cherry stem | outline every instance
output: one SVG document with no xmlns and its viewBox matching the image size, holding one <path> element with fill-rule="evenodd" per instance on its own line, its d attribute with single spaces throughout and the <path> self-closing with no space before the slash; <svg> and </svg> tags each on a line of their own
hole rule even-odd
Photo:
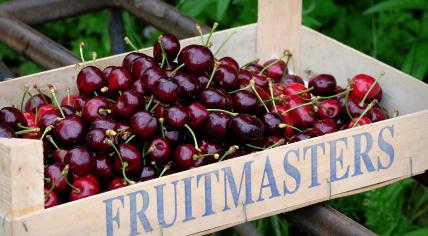
<svg viewBox="0 0 428 236">
<path fill-rule="evenodd" d="M 287 123 L 281 123 L 277 126 L 280 128 L 290 128 L 295 130 L 299 132 L 302 132 L 302 130 L 294 126 L 286 124 Z"/>
<path fill-rule="evenodd" d="M 209 88 L 210 84 L 211 84 L 212 80 L 213 79 L 216 72 L 220 64 L 221 63 L 215 62 L 214 65 L 213 69 L 208 82 L 206 86 L 206 88 Z"/>
<path fill-rule="evenodd" d="M 128 143 L 133 140 L 136 136 L 134 133 L 133 135 L 132 135 L 128 138 L 127 139 L 124 143 Z"/>
<path fill-rule="evenodd" d="M 223 161 L 224 158 L 236 152 L 239 148 L 239 146 L 235 145 L 231 146 L 228 150 L 229 151 L 226 151 L 218 161 L 219 162 Z"/>
<path fill-rule="evenodd" d="M 58 108 L 61 114 L 62 118 L 65 118 L 65 115 L 59 103 L 58 102 L 56 95 L 55 90 L 52 85 L 49 85 L 50 89 L 50 92 L 53 99 L 53 101 Z"/>
<path fill-rule="evenodd" d="M 363 111 L 354 123 L 352 127 L 353 128 L 357 126 L 359 121 L 360 121 L 365 114 L 371 109 L 372 109 L 377 102 L 377 99 L 374 99 L 371 103 L 370 102 L 364 111 Z"/>
<path fill-rule="evenodd" d="M 349 110 L 348 106 L 349 94 L 350 90 L 344 90 L 346 91 L 345 96 L 345 108 L 346 112 L 351 120 L 353 119 L 353 118 Z"/>
<path fill-rule="evenodd" d="M 218 26 L 219 25 L 218 22 L 214 22 L 213 27 L 212 27 L 207 39 L 207 41 L 205 43 L 205 47 L 208 47 L 209 43 L 211 39 L 212 35 Z"/>
<path fill-rule="evenodd" d="M 32 127 L 25 126 L 20 123 L 18 123 L 17 126 L 18 128 L 25 129 L 29 129 Z"/>
<path fill-rule="evenodd" d="M 240 114 L 238 113 L 236 113 L 229 111 L 221 109 L 212 108 L 208 108 L 210 109 L 207 109 L 207 111 L 212 112 L 222 112 L 234 117 Z"/>
<path fill-rule="evenodd" d="M 48 195 L 49 197 L 49 193 L 50 195 L 54 189 L 64 177 L 64 175 L 67 175 L 68 173 L 68 169 L 67 170 L 65 174 L 64 169 L 66 168 L 64 168 L 61 173 L 60 177 L 55 180 L 55 182 L 54 182 L 49 190 L 45 195 L 45 200 L 46 202 Z M 52 182 L 51 181 L 51 179 L 49 178 L 44 178 L 44 180 L 48 183 Z M 68 168 L 68 166 L 69 165 L 65 166 Z"/>
<path fill-rule="evenodd" d="M 378 82 L 385 74 L 386 73 L 382 71 L 378 77 L 376 79 L 371 85 L 368 90 L 365 94 L 363 98 L 358 105 L 363 106 L 365 101 L 367 98 L 367 97 L 371 91 Z"/>
<path fill-rule="evenodd" d="M 44 94 L 43 93 L 42 89 L 40 88 L 35 84 L 34 83 L 33 87 L 41 96 L 45 103 L 47 104 L 49 103 Z"/>
<path fill-rule="evenodd" d="M 81 42 L 80 44 L 80 48 L 79 46 L 81 60 L 83 64 L 84 67 L 86 67 L 86 64 L 83 53 L 83 49 L 85 46 L 84 42 Z"/>
<path fill-rule="evenodd" d="M 31 98 L 31 94 L 29 92 L 29 87 L 27 86 L 23 87 L 25 88 L 22 98 L 21 102 L 20 111 L 23 112 L 24 102 L 25 99 L 27 95 L 30 95 Z"/>
<path fill-rule="evenodd" d="M 105 98 L 106 100 L 112 103 L 117 103 L 117 101 L 109 98 Z"/>
<path fill-rule="evenodd" d="M 265 103 L 257 91 L 257 89 L 256 89 L 254 84 L 254 80 L 251 80 L 250 82 L 250 86 L 253 91 L 257 97 L 258 99 L 261 103 L 265 109 L 267 113 L 268 112 L 269 114 L 269 110 Z"/>
<path fill-rule="evenodd" d="M 105 115 L 111 113 L 111 110 L 109 109 L 104 108 L 100 108 L 98 111 L 99 114 L 101 114 Z"/>
<path fill-rule="evenodd" d="M 145 141 L 143 146 L 142 153 L 143 164 L 146 165 L 146 157 L 145 159 L 146 155 L 146 151 L 145 150 L 147 145 L 147 141 Z"/>
<path fill-rule="evenodd" d="M 134 184 L 135 182 L 128 179 L 128 178 L 125 171 L 128 166 L 128 163 L 123 161 L 123 159 L 118 149 L 114 143 L 110 138 L 108 138 L 104 141 L 108 144 L 111 145 L 114 150 L 119 158 L 120 161 L 122 166 L 122 173 L 123 177 L 128 184 Z"/>
<path fill-rule="evenodd" d="M 299 105 L 292 108 L 290 108 L 285 111 L 284 112 L 284 113 L 288 113 L 289 112 L 305 106 L 312 105 L 314 104 L 314 101 L 309 101 L 311 102 L 304 103 Z"/>
<path fill-rule="evenodd" d="M 148 111 L 153 112 L 160 103 L 161 102 L 157 101 L 156 102 L 153 107 Z"/>
<path fill-rule="evenodd" d="M 70 186 L 73 190 L 74 192 L 79 193 L 82 191 L 69 182 L 68 178 L 64 177 L 68 175 L 69 170 L 69 166 L 67 165 L 66 165 L 61 173 L 61 176 L 63 176 L 65 181 L 69 187 Z"/>
<path fill-rule="evenodd" d="M 93 92 L 95 96 L 99 96 L 97 92 L 95 91 Z"/>
<path fill-rule="evenodd" d="M 257 58 L 257 59 L 250 61 L 244 64 L 241 68 L 243 68 L 251 64 L 253 64 L 258 63 L 260 59 Z"/>
<path fill-rule="evenodd" d="M 246 144 L 246 146 L 256 149 L 261 150 L 265 150 L 273 148 L 284 144 L 285 143 L 285 139 L 281 139 L 279 140 L 270 146 L 266 147 L 261 147 L 249 144 Z"/>
<path fill-rule="evenodd" d="M 162 52 L 162 60 L 161 69 L 163 66 L 165 60 L 167 64 L 167 67 L 170 67 L 170 65 L 168 61 L 167 55 L 164 49 L 163 45 L 161 41 L 162 37 L 162 35 L 160 35 L 158 39 L 158 41 L 160 48 Z"/>
<path fill-rule="evenodd" d="M 234 90 L 230 92 L 229 93 L 229 94 L 233 94 L 240 91 L 246 90 L 251 88 L 250 84 L 248 84 L 248 85 L 242 88 Z"/>
<path fill-rule="evenodd" d="M 393 117 L 393 118 L 398 117 L 400 113 L 399 110 L 394 110 Z"/>
<path fill-rule="evenodd" d="M 196 24 L 195 27 L 199 34 L 201 39 L 201 44 L 204 45 L 203 33 L 199 24 Z"/>
<path fill-rule="evenodd" d="M 70 88 L 67 87 L 66 89 L 67 99 L 67 105 L 71 106 L 70 105 Z"/>
<path fill-rule="evenodd" d="M 134 51 L 138 51 L 138 49 L 129 38 L 130 37 L 125 36 L 124 39 L 125 43 L 131 47 Z"/>
<path fill-rule="evenodd" d="M 234 32 L 230 33 L 227 37 L 218 48 L 215 52 L 214 55 L 215 56 L 219 53 L 224 46 L 230 39 L 233 35 L 237 33 L 235 30 Z"/>
<path fill-rule="evenodd" d="M 160 172 L 158 166 L 157 166 L 155 161 L 152 161 L 151 164 L 156 170 L 157 174 L 158 173 Z"/>
<path fill-rule="evenodd" d="M 273 105 L 275 112 L 278 112 L 276 105 L 275 99 L 273 98 L 275 98 L 273 92 L 273 84 L 272 80 L 269 80 L 269 88 L 271 97 L 271 101 Z M 264 104 L 264 101 L 263 102 Z"/>
<path fill-rule="evenodd" d="M 215 159 L 218 159 L 219 158 L 219 154 L 215 153 L 208 153 L 206 154 L 194 154 L 192 157 L 193 160 L 195 161 L 201 158 L 212 156 L 214 156 Z"/>
<path fill-rule="evenodd" d="M 164 123 L 164 118 L 162 117 L 161 116 L 158 120 L 160 124 L 161 132 L 162 137 L 165 138 Z"/>
<path fill-rule="evenodd" d="M 153 100 L 153 93 L 150 97 L 149 102 L 146 104 L 145 109 L 146 110 L 148 110 L 150 107 Z"/>
<path fill-rule="evenodd" d="M 94 50 L 92 53 L 92 65 L 95 66 L 97 57 L 97 54 Z"/>
<path fill-rule="evenodd" d="M 169 77 L 174 77 L 177 71 L 184 67 L 186 65 L 184 63 L 182 64 L 177 67 L 171 72 L 171 76 Z"/>
<path fill-rule="evenodd" d="M 165 165 L 163 169 L 159 175 L 159 177 L 162 177 L 165 173 L 165 172 L 171 168 L 172 162 L 170 162 L 166 165 Z"/>
<path fill-rule="evenodd" d="M 51 126 L 47 126 L 42 135 L 40 139 L 41 140 L 43 140 L 46 135 L 52 130 L 53 126 L 49 125 Z"/>
<path fill-rule="evenodd" d="M 290 56 L 285 50 L 283 54 L 280 58 L 276 59 L 266 66 L 262 68 L 262 70 L 257 74 L 261 75 L 269 68 L 286 57 L 289 57 Z M 288 63 L 288 60 L 287 61 Z"/>
<path fill-rule="evenodd" d="M 196 150 L 200 152 L 201 151 L 198 145 L 197 139 L 195 134 L 191 127 L 189 125 L 185 124 L 184 126 L 190 133 L 194 142 L 194 146 Z"/>
<path fill-rule="evenodd" d="M 30 128 L 32 129 L 27 129 L 15 132 L 16 135 L 25 134 L 35 132 L 40 132 L 40 128 Z"/>
<path fill-rule="evenodd" d="M 328 99 L 335 98 L 341 95 L 346 93 L 348 89 L 350 91 L 351 91 L 353 90 L 349 87 L 348 87 L 343 91 L 334 95 L 328 96 L 317 96 L 316 98 L 319 100 L 323 100 Z"/>
<path fill-rule="evenodd" d="M 304 90 L 291 94 L 292 95 L 298 95 L 306 93 L 311 91 L 315 88 L 314 87 L 310 87 L 310 88 Z"/>
<path fill-rule="evenodd" d="M 49 141 L 56 149 L 57 150 L 61 149 L 59 147 L 54 140 L 51 135 L 46 135 L 46 137 Z"/>
</svg>

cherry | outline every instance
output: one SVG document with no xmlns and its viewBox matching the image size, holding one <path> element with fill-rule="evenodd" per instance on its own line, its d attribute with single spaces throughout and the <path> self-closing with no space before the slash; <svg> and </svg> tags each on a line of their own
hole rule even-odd
<svg viewBox="0 0 428 236">
<path fill-rule="evenodd" d="M 292 83 L 296 83 L 304 85 L 304 81 L 303 80 L 300 76 L 296 75 L 287 74 L 289 75 L 285 75 L 282 82 L 283 84 L 288 85 Z"/>
<path fill-rule="evenodd" d="M 142 165 L 141 160 L 141 154 L 136 147 L 131 144 L 127 143 L 126 143 L 119 145 L 119 148 L 120 158 L 117 153 L 115 153 L 114 158 L 114 165 L 115 169 L 118 173 L 122 173 L 123 164 L 126 163 L 125 174 L 128 176 L 134 176 L 138 174 L 140 170 Z"/>
<path fill-rule="evenodd" d="M 131 90 L 135 90 L 133 91 L 137 92 L 138 96 L 142 97 L 148 93 L 146 89 L 144 88 L 142 78 L 138 78 L 140 79 L 135 80 L 132 85 Z"/>
<path fill-rule="evenodd" d="M 68 151 L 67 149 L 60 148 L 55 150 L 52 153 L 52 158 L 54 161 L 55 162 L 64 164 L 65 162 L 65 156 L 67 155 Z"/>
<path fill-rule="evenodd" d="M 99 96 L 91 99 L 86 102 L 82 110 L 82 115 L 85 120 L 89 121 L 93 121 L 97 119 L 98 118 L 103 117 L 111 113 L 110 106 L 110 105 L 105 98 Z"/>
<path fill-rule="evenodd" d="M 374 99 L 380 100 L 382 96 L 382 90 L 380 86 L 377 82 L 375 83 L 376 79 L 368 75 L 363 74 L 359 74 L 355 76 L 354 76 L 351 81 L 352 94 L 355 98 L 359 100 L 363 100 L 364 97 L 366 96 L 366 97 L 366 101 L 370 101 Z M 373 84 L 373 88 L 369 91 L 370 87 L 372 87 Z M 367 96 L 366 95 L 367 92 L 368 93 Z"/>
<path fill-rule="evenodd" d="M 224 149 L 222 145 L 217 143 L 212 142 L 208 140 L 202 140 L 199 145 L 199 146 L 201 150 L 201 154 L 216 154 L 220 155 L 220 156 L 224 154 Z M 200 158 L 197 160 L 201 159 L 206 160 L 207 163 L 213 163 L 218 161 L 219 160 L 215 159 L 213 155 L 209 156 L 208 156 L 201 158 Z"/>
<path fill-rule="evenodd" d="M 95 158 L 94 165 L 94 174 L 100 181 L 107 182 L 112 179 L 113 179 L 115 175 L 114 170 L 114 165 L 113 160 L 111 157 L 104 154 L 96 154 L 94 160 Z"/>
<path fill-rule="evenodd" d="M 222 65 L 227 65 L 233 67 L 237 73 L 240 69 L 239 70 L 239 65 L 237 61 L 231 57 L 224 57 L 219 60 L 221 66 Z"/>
<path fill-rule="evenodd" d="M 37 125 L 41 130 L 45 130 L 48 126 L 53 126 L 55 123 L 59 118 L 59 113 L 56 109 L 55 112 L 56 113 L 48 113 L 43 115 L 39 120 L 37 124 Z"/>
<path fill-rule="evenodd" d="M 220 65 L 217 69 L 214 76 L 216 84 L 220 87 L 230 91 L 239 88 L 238 72 L 237 71 L 234 67 L 227 65 Z"/>
<path fill-rule="evenodd" d="M 36 126 L 37 124 L 36 117 L 34 113 L 30 112 L 24 112 L 22 113 L 27 122 L 27 126 Z"/>
<path fill-rule="evenodd" d="M 157 119 L 150 114 L 150 113 L 144 111 L 140 111 L 136 113 L 129 119 L 129 123 L 131 131 L 139 137 L 143 139 L 149 138 L 153 136 L 156 132 L 158 128 L 158 124 Z"/>
<path fill-rule="evenodd" d="M 280 141 L 281 143 L 281 138 L 280 138 L 276 136 L 269 136 L 266 140 L 264 146 L 266 148 L 273 146 L 271 145 L 277 145 Z"/>
<path fill-rule="evenodd" d="M 348 104 L 347 108 L 349 112 L 352 117 L 356 117 L 360 116 L 367 106 L 367 104 L 363 104 L 363 106 L 360 106 L 359 101 L 359 100 L 354 97 L 350 95 L 348 97 L 347 104 Z M 345 109 L 346 99 L 344 96 L 337 98 L 341 105 L 341 109 L 345 117 L 349 117 L 350 116 L 346 114 L 347 112 L 346 107 Z"/>
<path fill-rule="evenodd" d="M 27 132 L 22 134 L 22 137 L 26 139 L 40 139 L 42 135 L 43 134 L 39 131 L 35 131 L 33 132 Z M 36 129 L 41 130 L 35 125 L 33 126 L 27 126 L 31 129 Z"/>
<path fill-rule="evenodd" d="M 209 77 L 211 77 L 206 73 L 202 73 L 196 76 L 198 77 L 196 77 L 198 80 L 200 84 L 201 89 L 202 88 L 205 88 L 207 85 L 209 81 Z"/>
<path fill-rule="evenodd" d="M 238 79 L 240 83 L 241 88 L 247 86 L 251 79 L 252 79 L 252 75 L 250 71 L 244 69 L 240 69 L 238 75 Z"/>
<path fill-rule="evenodd" d="M 312 125 L 316 119 L 314 113 L 312 105 L 307 105 L 301 106 L 306 103 L 303 99 L 297 96 L 290 96 L 292 97 L 287 97 L 286 100 L 288 104 L 289 109 L 294 109 L 290 111 L 292 119 L 297 127 L 302 129 L 313 126 Z"/>
<path fill-rule="evenodd" d="M 255 85 L 256 85 L 261 88 L 263 89 L 267 89 L 269 84 L 269 80 L 271 80 L 266 76 L 265 75 L 253 74 L 254 82 L 255 80 Z"/>
<path fill-rule="evenodd" d="M 89 95 L 93 95 L 94 92 L 97 92 L 101 90 L 101 88 L 105 86 L 105 80 L 104 75 L 102 71 L 96 67 L 92 66 L 87 66 L 80 70 L 80 71 L 77 76 L 77 81 L 76 79 L 77 87 L 78 89 L 81 94 L 89 96 Z"/>
<path fill-rule="evenodd" d="M 132 62 L 136 59 L 140 57 L 146 57 L 146 55 L 141 53 L 136 52 L 132 52 L 128 54 L 124 57 L 122 64 L 122 68 L 123 66 L 128 72 L 132 72 L 131 71 Z"/>
<path fill-rule="evenodd" d="M 44 204 L 44 208 L 47 209 L 52 207 L 58 205 L 58 202 L 59 203 L 57 194 L 55 192 L 51 191 L 47 188 L 45 186 L 44 191 L 45 199 Z"/>
<path fill-rule="evenodd" d="M 330 118 L 323 118 L 325 119 L 315 121 L 312 127 L 315 129 L 319 130 L 322 134 L 326 134 L 336 132 L 337 130 L 337 126 L 336 121 Z"/>
<path fill-rule="evenodd" d="M 197 150 L 190 144 L 182 144 L 177 146 L 174 152 L 173 157 L 174 162 L 179 169 L 182 170 L 186 170 L 192 167 L 194 161 L 193 159 L 194 155 L 197 155 Z"/>
<path fill-rule="evenodd" d="M 153 112 L 153 114 L 157 119 L 162 118 L 163 118 L 165 109 L 165 107 L 161 105 L 157 106 Z"/>
<path fill-rule="evenodd" d="M 93 165 L 93 157 L 92 155 L 85 147 L 81 146 L 78 146 L 71 148 L 65 157 L 65 165 L 69 165 L 70 169 L 75 175 L 79 176 L 83 176 L 87 175 L 92 171 Z"/>
<path fill-rule="evenodd" d="M 301 141 L 305 140 L 319 136 L 323 135 L 322 134 L 319 130 L 310 128 L 299 133 L 292 138 L 289 143 L 292 143 Z"/>
<path fill-rule="evenodd" d="M 141 107 L 142 106 L 142 102 L 140 97 L 138 93 L 132 90 L 129 90 L 124 92 L 118 97 L 116 102 L 113 106 L 114 113 L 120 117 L 126 119 L 137 112 Z"/>
<path fill-rule="evenodd" d="M 167 124 L 167 125 L 173 129 L 179 129 L 183 128 L 185 124 L 186 124 L 188 119 L 188 115 L 185 107 L 181 106 L 173 105 L 166 108 L 165 107 L 164 113 L 164 117 Z"/>
<path fill-rule="evenodd" d="M 103 69 L 103 74 L 104 78 L 108 78 L 112 70 L 116 69 L 118 67 L 116 66 L 108 66 Z"/>
<path fill-rule="evenodd" d="M 308 90 L 305 86 L 299 83 L 290 83 L 283 89 L 284 93 L 282 94 L 289 96 L 297 96 L 301 97 L 305 99 L 310 99 L 311 97 L 310 93 L 308 92 L 304 92 Z"/>
<path fill-rule="evenodd" d="M 53 104 L 48 104 L 41 106 L 38 110 L 38 117 L 39 121 L 45 114 L 59 114 L 59 111 L 57 107 L 52 105 Z"/>
<path fill-rule="evenodd" d="M 17 108 L 11 107 L 5 107 L 0 110 L 0 123 L 7 125 L 11 127 L 17 127 L 18 124 L 25 126 L 27 126 L 27 121 L 23 114 Z"/>
<path fill-rule="evenodd" d="M 53 131 L 54 133 L 55 138 L 62 144 L 66 146 L 72 146 L 78 144 L 82 140 L 84 136 L 85 126 L 83 121 L 79 116 L 75 115 L 71 115 L 55 123 Z"/>
<path fill-rule="evenodd" d="M 308 85 L 309 88 L 313 88 L 311 91 L 312 94 L 318 96 L 325 96 L 334 95 L 335 93 L 336 84 L 336 80 L 332 75 L 326 74 L 320 74 L 310 79 Z"/>
<path fill-rule="evenodd" d="M 40 93 L 30 97 L 26 102 L 24 110 L 27 112 L 31 112 L 35 113 L 36 109 L 36 108 L 40 108 L 41 106 L 46 105 L 51 103 L 51 101 L 50 97 L 42 93 Z"/>
<path fill-rule="evenodd" d="M 80 96 L 79 96 L 74 100 L 74 104 L 73 102 L 72 105 L 75 109 L 77 111 L 82 111 L 84 106 L 89 99 L 90 101 L 90 97 Z"/>
<path fill-rule="evenodd" d="M 194 129 L 199 129 L 208 115 L 208 112 L 206 108 L 201 104 L 197 102 L 190 104 L 187 108 L 188 120 L 189 126 Z"/>
<path fill-rule="evenodd" d="M 153 88 L 153 93 L 156 97 L 158 99 L 162 102 L 167 103 L 173 103 L 177 101 L 181 91 L 179 84 L 173 79 L 166 77 L 162 77 L 156 81 Z"/>
<path fill-rule="evenodd" d="M 73 184 L 76 189 L 73 189 L 70 193 L 70 201 L 74 201 L 77 200 L 91 196 L 98 194 L 100 191 L 99 183 L 97 179 L 91 175 L 87 175 L 87 176 L 78 177 L 77 176 L 73 182 Z"/>
<path fill-rule="evenodd" d="M 226 91 L 214 88 L 206 88 L 201 92 L 199 96 L 199 100 L 203 106 L 204 105 L 207 108 L 212 108 L 230 110 L 232 107 L 233 102 L 229 95 Z"/>
<path fill-rule="evenodd" d="M 131 75 L 129 73 L 126 69 L 122 67 L 118 67 L 118 68 L 112 70 L 107 80 L 108 91 L 112 93 L 129 89 L 132 85 L 133 80 L 132 79 Z"/>
<path fill-rule="evenodd" d="M 337 100 L 331 99 L 325 99 L 327 100 L 323 100 L 318 106 L 318 110 L 316 112 L 317 116 L 321 119 L 329 118 L 334 120 L 336 121 L 338 120 L 340 116 L 341 108 L 340 104 Z"/>
<path fill-rule="evenodd" d="M 92 129 L 87 133 L 86 140 L 86 144 L 90 150 L 100 153 L 109 153 L 113 151 L 113 150 L 112 146 L 105 142 L 105 139 L 108 138 L 106 130 L 98 128 L 94 128 L 96 129 Z"/>
<path fill-rule="evenodd" d="M 181 90 L 180 97 L 185 100 L 194 100 L 197 95 L 199 94 L 201 87 L 199 80 L 193 75 L 189 73 L 179 71 L 175 73 L 174 79 L 178 84 Z"/>
<path fill-rule="evenodd" d="M 146 56 L 144 57 L 140 57 L 134 60 L 131 67 L 132 74 L 134 78 L 134 79 L 138 79 L 142 77 L 142 76 L 146 70 L 152 67 L 158 67 L 157 64 L 153 58 Z"/>
<path fill-rule="evenodd" d="M 152 163 L 154 163 L 157 165 L 163 165 L 168 164 L 171 151 L 169 143 L 167 139 L 165 138 L 160 137 L 156 137 L 149 142 L 147 146 L 148 148 L 148 154 Z"/>
<path fill-rule="evenodd" d="M 170 144 L 176 144 L 182 141 L 184 137 L 184 136 L 181 130 L 176 130 L 170 129 L 167 127 L 165 127 L 164 133 L 166 138 Z"/>
<path fill-rule="evenodd" d="M 139 181 L 143 182 L 146 181 L 151 180 L 157 178 L 156 170 L 151 166 L 143 166 L 141 170 L 141 172 L 139 176 Z"/>
<path fill-rule="evenodd" d="M 263 66 L 256 63 L 251 63 L 247 65 L 243 68 L 246 70 L 252 73 L 253 75 L 258 74 L 263 70 Z"/>
<path fill-rule="evenodd" d="M 273 79 L 278 82 L 287 71 L 287 63 L 282 60 L 273 59 L 266 61 L 263 65 L 266 69 L 267 75 L 268 77 Z"/>
<path fill-rule="evenodd" d="M 383 111 L 383 110 L 378 107 L 373 107 L 369 112 L 368 117 L 369 115 L 370 120 L 374 123 L 375 122 L 381 121 L 387 119 L 388 117 L 387 113 Z"/>
<path fill-rule="evenodd" d="M 368 117 L 364 116 L 363 116 L 360 118 L 357 117 L 355 118 L 348 124 L 347 128 L 351 128 L 364 125 L 372 123 L 370 119 Z M 354 124 L 357 123 L 356 125 Z"/>
<path fill-rule="evenodd" d="M 222 112 L 210 112 L 204 122 L 203 126 L 205 133 L 206 136 L 213 140 L 223 140 L 226 136 L 228 134 L 228 130 L 227 126 L 231 119 L 230 116 Z"/>
<path fill-rule="evenodd" d="M 55 164 L 48 165 L 45 167 L 44 172 L 44 176 L 48 179 L 50 180 L 44 185 L 49 189 L 51 189 L 54 184 L 53 191 L 59 193 L 67 191 L 69 188 L 65 178 L 69 178 L 69 175 L 63 176 L 64 164 L 60 163 L 53 163 Z"/>
<path fill-rule="evenodd" d="M 127 182 L 123 179 L 125 178 L 117 177 L 110 181 L 109 185 L 108 186 L 108 190 L 114 190 L 122 188 L 128 186 Z"/>
<path fill-rule="evenodd" d="M 277 106 L 277 109 L 283 120 L 283 124 L 287 125 L 282 129 L 284 129 L 283 136 L 287 138 L 291 138 L 294 134 L 295 132 L 294 122 L 289 112 L 284 112 L 287 110 L 286 107 L 282 106 Z"/>
<path fill-rule="evenodd" d="M 232 118 L 228 126 L 232 135 L 239 139 L 239 141 L 248 142 L 253 142 L 258 141 L 262 139 L 265 131 L 265 127 L 262 121 L 257 118 L 247 114 L 242 113 Z"/>
<path fill-rule="evenodd" d="M 116 130 L 118 125 L 116 121 L 113 119 L 109 117 L 100 117 L 98 118 L 97 118 L 90 123 L 89 129 L 96 129 L 98 128 L 106 130 L 112 129 L 110 130 Z"/>
<path fill-rule="evenodd" d="M 74 115 L 76 112 L 75 108 L 71 106 L 67 105 L 62 105 L 61 108 L 65 116 L 67 117 L 71 115 Z"/>
<path fill-rule="evenodd" d="M 207 48 L 200 45 L 196 45 L 192 44 L 194 45 L 189 45 L 183 48 L 178 57 L 178 63 L 184 63 L 187 70 L 193 73 L 197 74 L 201 73 L 205 71 L 211 70 L 214 64 L 214 57 L 211 51 Z"/>
<path fill-rule="evenodd" d="M 233 107 L 236 112 L 243 113 L 254 114 L 258 113 L 261 108 L 261 105 L 257 97 L 254 93 L 254 92 L 246 90 L 241 90 L 234 93 L 233 93 L 231 97 L 233 102 Z"/>
<path fill-rule="evenodd" d="M 279 127 L 279 125 L 284 123 L 284 122 L 281 115 L 277 113 L 273 112 L 268 112 L 270 113 L 266 113 L 261 116 L 261 120 L 263 123 L 266 129 L 268 135 L 278 136 L 280 137 L 282 136 L 284 132 L 282 128 Z"/>
<path fill-rule="evenodd" d="M 153 47 L 153 55 L 155 60 L 159 63 L 161 63 L 163 58 L 162 53 L 162 49 L 165 52 L 168 61 L 171 62 L 175 60 L 180 50 L 180 44 L 178 40 L 173 34 L 165 33 L 159 37 L 159 41 L 156 41 Z M 162 48 L 161 49 L 160 44 L 161 43 L 162 44 Z"/>
<path fill-rule="evenodd" d="M 155 85 L 156 81 L 157 81 L 162 77 L 166 77 L 167 75 L 165 71 L 158 67 L 151 67 L 144 72 L 141 78 L 141 82 L 143 87 L 146 91 L 153 92 Z"/>
</svg>

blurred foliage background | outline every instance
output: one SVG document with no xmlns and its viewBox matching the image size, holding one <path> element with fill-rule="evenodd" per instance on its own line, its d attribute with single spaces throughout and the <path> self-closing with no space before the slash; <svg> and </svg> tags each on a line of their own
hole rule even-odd
<svg viewBox="0 0 428 236">
<path fill-rule="evenodd" d="M 420 80 L 428 81 L 428 0 L 355 0 L 351 1 L 341 0 L 304 0 L 303 23 L 307 26 L 380 60 L 411 75 Z M 329 204 L 381 235 L 428 236 L 428 190 L 409 179 L 371 192 L 330 201 Z M 88 47 L 88 52 L 96 51 L 100 57 L 111 55 L 107 24 L 109 15 L 108 9 L 98 12 L 35 26 L 35 28 L 72 51 L 78 55 L 79 42 L 84 41 Z M 209 25 L 216 21 L 220 23 L 220 28 L 228 28 L 256 22 L 257 16 L 257 0 L 167 0 L 189 15 Z M 122 12 L 126 34 L 140 47 L 151 46 L 160 33 L 152 27 L 140 21 L 128 13 Z M 0 56 L 17 76 L 38 72 L 42 69 L 0 43 Z M 266 235 L 292 235 L 302 233 L 300 230 L 275 216 L 254 222 L 259 230 Z"/>
</svg>

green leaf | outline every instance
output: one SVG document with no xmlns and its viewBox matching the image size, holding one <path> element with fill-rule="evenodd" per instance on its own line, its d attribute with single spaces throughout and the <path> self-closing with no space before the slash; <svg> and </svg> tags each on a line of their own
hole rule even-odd
<svg viewBox="0 0 428 236">
<path fill-rule="evenodd" d="M 227 10 L 230 4 L 231 0 L 217 0 L 217 12 L 216 17 L 217 21 L 220 21 L 223 17 Z"/>
<path fill-rule="evenodd" d="M 420 229 L 419 229 L 412 231 L 406 233 L 401 236 L 424 236 L 428 235 L 428 228 L 422 228 Z"/>
<path fill-rule="evenodd" d="M 426 9 L 426 0 L 386 0 L 374 5 L 366 10 L 363 14 L 371 14 L 386 11 L 390 11 L 395 10 L 393 11 L 408 10 L 422 10 Z"/>
<path fill-rule="evenodd" d="M 188 15 L 195 18 L 201 14 L 207 7 L 210 4 L 216 0 L 202 0 L 204 1 L 198 0 L 185 0 L 187 1 L 180 2 L 179 9 L 186 13 Z"/>
<path fill-rule="evenodd" d="M 417 79 L 422 80 L 427 73 L 428 71 L 428 57 L 426 56 L 428 53 L 428 42 L 424 42 L 414 43 L 406 56 L 406 58 L 402 67 L 402 71 L 410 74 L 417 78 Z"/>
</svg>

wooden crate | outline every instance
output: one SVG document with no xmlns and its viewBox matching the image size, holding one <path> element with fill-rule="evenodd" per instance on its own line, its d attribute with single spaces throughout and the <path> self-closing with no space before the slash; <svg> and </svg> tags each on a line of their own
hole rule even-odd
<svg viewBox="0 0 428 236">
<path fill-rule="evenodd" d="M 219 57 L 227 55 L 235 57 L 242 64 L 256 58 L 267 59 L 288 47 L 295 54 L 294 71 L 301 75 L 308 69 L 315 73 L 332 73 L 340 84 L 345 85 L 348 79 L 359 73 L 375 75 L 383 71 L 386 75 L 380 82 L 383 89 L 382 105 L 390 111 L 399 109 L 401 116 L 380 122 L 252 154 L 126 187 L 48 209 L 43 209 L 43 162 L 41 142 L 36 140 L 0 139 L 0 235 L 194 235 L 205 234 L 245 222 L 285 212 L 322 201 L 371 190 L 423 172 L 428 169 L 428 159 L 425 154 L 428 150 L 428 86 L 403 73 L 300 24 L 301 1 L 287 0 L 259 0 L 259 23 L 217 32 L 213 36 L 214 50 L 231 32 L 237 32 L 222 50 Z M 45 86 L 49 83 L 55 84 L 58 90 L 64 92 L 68 86 L 76 94 L 75 79 L 78 72 L 73 65 L 0 83 L 0 107 L 19 103 L 19 96 L 25 85 L 36 83 L 40 86 Z M 99 59 L 96 66 L 120 65 L 125 54 Z M 182 46 L 200 42 L 200 37 L 182 40 Z M 150 55 L 153 49 L 149 48 L 141 51 Z"/>
</svg>

